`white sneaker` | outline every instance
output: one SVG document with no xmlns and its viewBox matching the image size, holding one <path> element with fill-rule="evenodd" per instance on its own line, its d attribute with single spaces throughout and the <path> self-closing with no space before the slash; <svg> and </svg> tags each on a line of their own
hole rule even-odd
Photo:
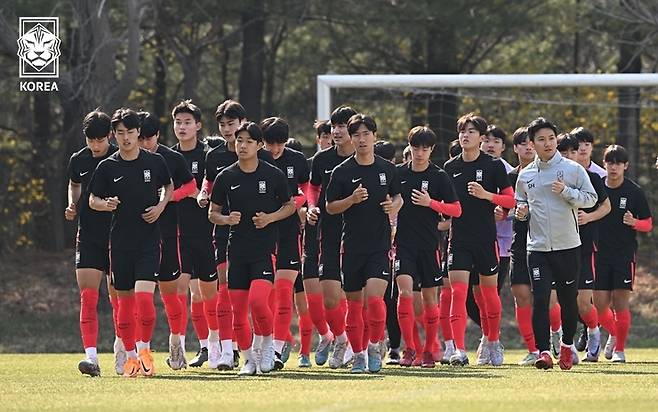
<svg viewBox="0 0 658 412">
<path fill-rule="evenodd" d="M 249 359 L 248 359 L 238 373 L 239 376 L 252 376 L 256 374 L 257 372 L 257 368 L 256 364 L 253 360 Z"/>
<path fill-rule="evenodd" d="M 486 337 L 482 335 L 476 354 L 477 358 L 476 361 L 477 365 L 481 366 L 491 364 L 491 358 L 490 345 Z"/>
<path fill-rule="evenodd" d="M 222 371 L 232 370 L 234 367 L 234 357 L 233 352 L 222 352 L 219 359 L 217 368 Z"/>
<path fill-rule="evenodd" d="M 625 357 L 625 353 L 622 351 L 614 351 L 613 355 L 612 356 L 612 362 L 615 363 L 624 363 L 626 362 Z"/>
<path fill-rule="evenodd" d="M 260 367 L 261 372 L 268 373 L 274 369 L 275 365 L 275 352 L 274 348 L 273 343 L 271 343 L 263 348 L 261 352 Z"/>
<path fill-rule="evenodd" d="M 342 368 L 346 368 L 353 363 L 355 354 L 348 340 L 348 342 L 347 346 L 343 360 Z M 366 360 L 367 358 L 367 351 L 366 353 Z"/>
<path fill-rule="evenodd" d="M 598 327 L 590 332 L 588 330 L 588 341 L 586 347 L 586 356 L 583 360 L 587 362 L 597 362 L 600 354 L 601 344 L 601 335 Z"/>
<path fill-rule="evenodd" d="M 615 348 L 616 342 L 616 337 L 611 335 L 609 335 L 609 336 L 604 349 L 604 355 L 606 359 L 611 360 L 613 357 L 613 353 Z"/>
<path fill-rule="evenodd" d="M 446 365 L 450 364 L 450 360 L 453 355 L 454 355 L 456 350 L 454 346 L 455 345 L 446 345 L 443 357 L 441 360 L 441 364 L 445 364 Z"/>
<path fill-rule="evenodd" d="M 219 341 L 210 341 L 208 348 L 208 369 L 217 369 L 219 365 L 220 355 L 221 355 Z"/>
<path fill-rule="evenodd" d="M 122 341 L 117 337 L 115 337 L 113 348 L 115 364 L 115 370 L 118 375 L 123 375 L 124 371 L 124 366 L 128 359 L 126 351 Z"/>
<path fill-rule="evenodd" d="M 253 368 L 254 366 L 255 370 L 254 374 L 262 374 L 261 367 L 262 350 L 259 348 L 252 348 L 251 357 L 251 359 L 245 359 L 245 364 L 241 370 L 246 368 L 247 362 L 248 361 L 249 361 L 253 363 Z"/>
<path fill-rule="evenodd" d="M 551 331 L 550 344 L 552 354 L 555 359 L 559 359 L 561 349 L 562 333 L 563 335 L 562 329 L 560 329 L 556 332 Z"/>
<path fill-rule="evenodd" d="M 450 364 L 454 366 L 464 366 L 469 364 L 469 361 L 466 352 L 456 349 L 454 353 L 451 357 L 450 360 Z"/>
<path fill-rule="evenodd" d="M 504 359 L 504 348 L 500 341 L 490 342 L 488 346 L 489 346 L 489 350 L 490 360 L 492 366 L 502 366 Z"/>
<path fill-rule="evenodd" d="M 333 369 L 340 368 L 344 363 L 344 361 L 348 344 L 347 340 L 340 342 L 336 339 L 335 342 L 334 347 L 332 355 L 329 359 L 329 367 Z"/>
<path fill-rule="evenodd" d="M 178 370 L 183 369 L 187 367 L 187 363 L 185 357 L 185 355 L 179 341 L 178 344 L 174 343 L 175 344 L 170 344 L 169 349 L 169 355 L 166 360 L 167 365 L 173 370 Z"/>
</svg>

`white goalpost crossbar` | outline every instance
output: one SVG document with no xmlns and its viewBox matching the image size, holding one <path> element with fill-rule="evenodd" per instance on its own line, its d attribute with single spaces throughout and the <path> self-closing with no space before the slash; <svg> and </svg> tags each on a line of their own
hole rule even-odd
<svg viewBox="0 0 658 412">
<path fill-rule="evenodd" d="M 331 88 L 385 88 L 389 89 L 422 88 L 516 88 L 561 87 L 643 87 L 658 86 L 658 73 L 616 73 L 614 74 L 455 74 L 413 75 L 377 74 L 367 75 L 339 75 L 329 74 L 317 76 L 317 119 L 329 119 L 332 108 L 331 93 Z"/>
</svg>

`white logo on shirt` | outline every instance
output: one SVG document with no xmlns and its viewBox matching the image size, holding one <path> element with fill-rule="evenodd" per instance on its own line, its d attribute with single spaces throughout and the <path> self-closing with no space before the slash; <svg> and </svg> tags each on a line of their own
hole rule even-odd
<svg viewBox="0 0 658 412">
<path fill-rule="evenodd" d="M 461 172 L 459 173 L 455 173 L 453 174 L 453 178 L 455 178 L 461 175 L 463 173 Z"/>
<path fill-rule="evenodd" d="M 84 171 L 86 172 L 80 172 L 80 177 L 84 176 L 90 172 L 88 171 Z"/>
<path fill-rule="evenodd" d="M 230 188 L 230 190 L 234 190 L 240 187 L 240 185 L 234 185 L 236 186 L 231 185 Z"/>
<path fill-rule="evenodd" d="M 191 171 L 193 174 L 197 174 L 198 172 L 198 163 L 197 161 L 193 161 L 191 165 Z"/>
<path fill-rule="evenodd" d="M 620 203 L 619 208 L 622 209 L 626 209 L 627 205 L 627 198 L 625 197 L 621 197 L 620 199 Z"/>
<path fill-rule="evenodd" d="M 324 172 L 325 174 L 329 174 L 333 171 L 331 170 L 326 170 L 325 168 Z"/>
<path fill-rule="evenodd" d="M 356 178 L 358 179 L 352 178 L 352 183 L 355 183 L 360 181 L 361 180 L 363 179 L 361 178 Z"/>
<path fill-rule="evenodd" d="M 423 180 L 421 183 L 421 191 L 428 191 L 429 183 L 427 180 Z"/>
<path fill-rule="evenodd" d="M 123 176 L 116 178 L 113 179 L 113 180 L 115 183 L 121 180 L 122 178 L 123 180 Z"/>
<path fill-rule="evenodd" d="M 395 260 L 394 263 L 394 269 L 395 271 L 399 271 L 400 269 L 400 260 Z"/>
<path fill-rule="evenodd" d="M 477 182 L 481 182 L 483 179 L 483 171 L 481 169 L 477 169 L 479 170 L 476 170 L 476 180 Z"/>
<path fill-rule="evenodd" d="M 266 193 L 266 181 L 261 180 L 261 181 L 258 182 L 258 190 L 260 194 L 262 194 Z"/>
<path fill-rule="evenodd" d="M 287 166 L 287 177 L 290 179 L 294 178 L 294 167 L 292 166 Z"/>
<path fill-rule="evenodd" d="M 379 173 L 380 186 L 381 185 L 386 185 L 387 183 L 386 174 L 384 173 Z"/>
<path fill-rule="evenodd" d="M 146 183 L 151 182 L 151 173 L 150 169 L 145 169 L 147 170 L 143 170 L 144 182 Z"/>
</svg>

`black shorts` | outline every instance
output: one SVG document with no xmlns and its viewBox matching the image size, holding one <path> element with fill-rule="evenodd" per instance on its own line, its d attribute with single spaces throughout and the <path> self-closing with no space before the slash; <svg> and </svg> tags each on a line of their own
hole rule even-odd
<svg viewBox="0 0 658 412">
<path fill-rule="evenodd" d="M 357 292 L 364 288 L 368 279 L 372 278 L 376 278 L 384 280 L 388 282 L 391 276 L 388 255 L 388 250 L 364 254 L 354 253 L 343 253 L 342 264 L 344 284 L 343 288 L 345 292 Z"/>
<path fill-rule="evenodd" d="M 325 280 L 330 280 L 341 281 L 341 242 L 342 228 L 329 226 L 330 227 L 321 227 L 320 250 L 320 264 L 318 269 L 318 273 L 320 281 Z"/>
<path fill-rule="evenodd" d="M 557 284 L 576 287 L 580 270 L 580 247 L 570 249 L 546 252 L 529 251 L 528 256 L 528 263 L 533 295 L 550 295 L 550 291 Z"/>
<path fill-rule="evenodd" d="M 496 242 L 476 244 L 467 243 L 451 242 L 448 251 L 448 270 L 451 271 L 459 270 L 472 272 L 472 271 L 485 276 L 497 274 L 499 268 L 498 249 Z"/>
<path fill-rule="evenodd" d="M 110 250 L 112 275 L 112 283 L 115 289 L 119 291 L 126 291 L 134 289 L 136 281 L 157 281 L 159 276 L 158 271 L 160 259 L 160 245 L 152 247 L 135 250 L 122 250 L 114 248 Z"/>
<path fill-rule="evenodd" d="M 228 278 L 228 288 L 232 289 L 249 290 L 252 280 L 262 279 L 274 283 L 274 271 L 273 256 L 255 257 L 233 256 L 229 256 L 227 276 Z"/>
<path fill-rule="evenodd" d="M 296 278 L 294 285 L 294 293 L 300 293 L 305 291 L 304 289 L 303 280 L 301 275 L 298 275 Z"/>
<path fill-rule="evenodd" d="M 616 290 L 633 290 L 633 286 L 635 278 L 635 274 L 636 264 L 634 258 L 617 262 L 607 262 L 602 260 L 597 256 L 594 286 L 594 290 L 604 290 L 609 291 Z"/>
<path fill-rule="evenodd" d="M 228 239 L 223 237 L 213 237 L 213 244 L 215 260 L 215 265 L 218 266 L 222 264 L 227 262 L 227 251 Z"/>
<path fill-rule="evenodd" d="M 303 280 L 319 278 L 318 270 L 319 264 L 319 243 L 317 229 L 317 225 L 312 225 L 306 224 L 304 229 L 303 242 L 303 265 L 302 270 Z"/>
<path fill-rule="evenodd" d="M 581 252 L 581 260 L 579 280 L 578 290 L 590 290 L 594 289 L 596 255 L 596 251 L 588 251 L 586 252 Z"/>
<path fill-rule="evenodd" d="M 167 237 L 162 239 L 161 244 L 161 257 L 160 257 L 158 281 L 174 281 L 180 277 L 180 260 L 179 243 L 177 237 Z"/>
<path fill-rule="evenodd" d="M 215 261 L 214 250 L 211 238 L 195 237 L 180 237 L 181 273 L 190 274 L 192 279 L 198 279 L 205 282 L 215 281 L 217 278 L 216 266 Z"/>
<path fill-rule="evenodd" d="M 440 256 L 438 250 L 416 250 L 397 245 L 395 255 L 394 268 L 396 277 L 403 274 L 412 276 L 413 280 L 414 286 L 418 285 L 422 288 L 426 288 L 437 287 L 441 285 L 443 276 L 440 269 Z"/>
<path fill-rule="evenodd" d="M 511 285 L 516 285 L 520 284 L 529 285 L 531 284 L 528 270 L 527 261 L 527 254 L 524 250 L 523 252 L 513 252 L 511 257 L 511 261 L 510 280 Z"/>
<path fill-rule="evenodd" d="M 94 269 L 108 273 L 110 265 L 109 250 L 109 242 L 78 241 L 76 243 L 75 259 L 76 269 Z"/>
<path fill-rule="evenodd" d="M 276 270 L 286 270 L 301 271 L 301 241 L 298 223 L 293 221 L 295 227 L 291 227 L 292 224 L 287 221 L 279 228 L 279 233 L 276 250 Z M 289 227 L 281 227 L 283 226 L 291 226 Z"/>
</svg>

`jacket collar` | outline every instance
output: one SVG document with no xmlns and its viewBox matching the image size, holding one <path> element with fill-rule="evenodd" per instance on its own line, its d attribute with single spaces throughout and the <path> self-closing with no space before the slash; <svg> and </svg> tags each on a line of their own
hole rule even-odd
<svg viewBox="0 0 658 412">
<path fill-rule="evenodd" d="M 563 158 L 558 150 L 555 154 L 552 158 L 545 162 L 540 160 L 539 156 L 536 155 L 535 160 L 534 162 L 538 169 L 546 169 L 551 167 L 561 162 Z"/>
</svg>

